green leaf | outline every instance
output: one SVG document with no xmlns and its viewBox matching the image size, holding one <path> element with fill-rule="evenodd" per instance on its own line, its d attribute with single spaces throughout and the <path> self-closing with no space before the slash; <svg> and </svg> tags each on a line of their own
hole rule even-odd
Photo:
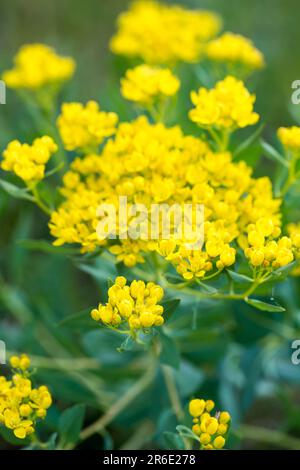
<svg viewBox="0 0 300 470">
<path fill-rule="evenodd" d="M 166 431 L 166 432 L 163 433 L 165 442 L 166 442 L 166 446 L 168 450 L 184 450 L 185 448 L 184 444 L 181 438 L 181 436 L 175 433 Z"/>
<path fill-rule="evenodd" d="M 90 314 L 91 310 L 95 307 L 91 307 L 91 308 L 78 312 L 67 317 L 60 321 L 57 326 L 60 327 L 67 327 L 73 329 L 78 329 L 86 331 L 89 330 L 98 328 L 102 324 L 95 321 L 91 318 Z"/>
<path fill-rule="evenodd" d="M 51 253 L 61 255 L 72 255 L 79 254 L 80 250 L 77 248 L 61 246 L 55 246 L 49 242 L 45 240 L 34 240 L 29 239 L 25 240 L 18 240 L 18 244 L 26 249 L 46 253 Z"/>
<path fill-rule="evenodd" d="M 176 428 L 176 429 L 180 436 L 195 440 L 198 442 L 199 442 L 199 439 L 197 435 L 193 433 L 193 431 L 186 426 L 182 425 L 178 425 Z"/>
<path fill-rule="evenodd" d="M 135 346 L 136 345 L 134 340 L 129 334 L 124 341 L 122 343 L 118 349 L 117 347 L 118 352 L 120 352 L 131 351 Z"/>
<path fill-rule="evenodd" d="M 257 309 L 264 311 L 275 312 L 283 312 L 286 310 L 282 306 L 270 304 L 259 300 L 257 299 L 245 299 L 245 302 L 250 305 L 256 308 Z"/>
<path fill-rule="evenodd" d="M 227 272 L 233 281 L 240 284 L 251 283 L 253 282 L 253 279 L 245 275 L 237 273 L 228 269 L 227 268 Z"/>
<path fill-rule="evenodd" d="M 273 147 L 268 143 L 263 140 L 260 141 L 261 146 L 264 151 L 265 156 L 275 161 L 279 162 L 279 163 L 287 168 L 288 168 L 289 164 L 288 163 L 280 153 Z"/>
<path fill-rule="evenodd" d="M 64 447 L 68 444 L 73 444 L 78 441 L 80 432 L 82 427 L 85 413 L 85 406 L 81 404 L 80 405 L 76 405 L 64 411 L 60 417 L 59 422 L 60 447 Z"/>
<path fill-rule="evenodd" d="M 5 191 L 11 196 L 18 199 L 23 199 L 28 200 L 34 202 L 34 197 L 30 194 L 28 193 L 28 189 L 24 188 L 20 188 L 17 186 L 4 180 L 0 179 L 0 185 L 4 191 Z"/>
<path fill-rule="evenodd" d="M 237 157 L 237 156 L 245 150 L 249 148 L 257 139 L 265 126 L 265 124 L 261 124 L 251 135 L 233 150 L 233 158 Z"/>
<path fill-rule="evenodd" d="M 281 280 L 285 278 L 299 263 L 298 261 L 293 261 L 295 262 L 290 263 L 287 265 L 279 268 L 272 272 L 268 278 L 269 279 L 273 279 Z"/>
<path fill-rule="evenodd" d="M 201 282 L 198 278 L 197 280 L 197 284 L 201 286 L 203 290 L 209 294 L 213 295 L 217 293 L 218 291 L 217 289 L 212 286 L 209 285 L 204 282 Z"/>
<path fill-rule="evenodd" d="M 161 331 L 160 332 L 160 338 L 161 346 L 160 357 L 160 361 L 162 364 L 169 365 L 169 366 L 175 368 L 173 369 L 178 369 L 180 364 L 180 356 L 178 348 L 175 342 L 172 338 Z"/>
<path fill-rule="evenodd" d="M 161 304 L 162 305 L 164 309 L 163 316 L 166 322 L 167 319 L 168 320 L 175 311 L 179 305 L 181 300 L 182 299 L 170 299 L 168 300 L 162 301 Z"/>
</svg>

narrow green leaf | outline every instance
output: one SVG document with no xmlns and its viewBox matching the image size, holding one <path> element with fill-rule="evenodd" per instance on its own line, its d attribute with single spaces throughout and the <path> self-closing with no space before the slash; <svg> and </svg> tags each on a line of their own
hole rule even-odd
<svg viewBox="0 0 300 470">
<path fill-rule="evenodd" d="M 129 335 L 128 335 L 117 350 L 120 352 L 130 351 L 134 348 L 136 344 L 133 338 Z"/>
<path fill-rule="evenodd" d="M 45 173 L 45 177 L 47 177 L 51 176 L 56 173 L 63 169 L 64 165 L 64 162 L 60 162 L 62 163 L 59 163 L 56 167 L 51 170 L 50 170 Z"/>
<path fill-rule="evenodd" d="M 160 338 L 161 346 L 160 357 L 160 361 L 161 363 L 169 366 L 175 368 L 173 369 L 178 369 L 180 364 L 180 354 L 177 346 L 175 342 L 172 338 L 161 331 L 160 332 Z"/>
<path fill-rule="evenodd" d="M 195 441 L 199 442 L 199 439 L 197 435 L 193 433 L 193 431 L 186 426 L 182 425 L 178 425 L 176 428 L 177 432 L 181 435 L 180 436 L 186 437 L 190 439 L 197 440 Z"/>
<path fill-rule="evenodd" d="M 253 279 L 245 275 L 237 273 L 228 269 L 227 268 L 227 272 L 231 278 L 231 279 L 237 283 L 243 284 L 248 283 L 252 283 L 253 281 Z"/>
<path fill-rule="evenodd" d="M 288 163 L 280 153 L 273 147 L 268 143 L 263 140 L 260 141 L 261 145 L 261 146 L 264 151 L 265 156 L 280 163 L 282 165 L 288 168 L 289 164 Z"/>
<path fill-rule="evenodd" d="M 166 431 L 163 435 L 164 435 L 164 439 L 168 450 L 184 450 L 185 448 L 184 444 L 181 438 L 181 436 L 175 433 Z"/>
<path fill-rule="evenodd" d="M 26 239 L 24 240 L 18 240 L 18 244 L 25 248 L 29 250 L 47 253 L 51 253 L 61 255 L 72 255 L 79 254 L 80 250 L 78 248 L 67 246 L 55 246 L 49 242 L 45 240 L 36 240 Z"/>
<path fill-rule="evenodd" d="M 73 329 L 80 329 L 85 331 L 98 328 L 101 324 L 95 321 L 91 318 L 90 313 L 93 308 L 94 307 L 90 307 L 90 308 L 76 313 L 69 316 L 60 321 L 57 326 L 60 327 L 67 327 Z"/>
<path fill-rule="evenodd" d="M 251 135 L 233 150 L 233 158 L 237 157 L 237 156 L 245 150 L 249 148 L 258 138 L 262 132 L 262 131 L 265 126 L 265 124 L 261 124 Z"/>
<path fill-rule="evenodd" d="M 275 312 L 283 312 L 286 310 L 282 306 L 270 304 L 259 300 L 257 299 L 245 299 L 245 302 L 250 305 L 256 308 L 257 309 L 264 311 Z"/>
<path fill-rule="evenodd" d="M 59 421 L 60 446 L 64 447 L 68 444 L 73 444 L 78 441 L 80 432 L 82 427 L 85 413 L 85 405 L 79 404 L 65 410 L 61 415 Z"/>
<path fill-rule="evenodd" d="M 34 201 L 34 197 L 30 194 L 29 194 L 27 189 L 23 188 L 20 188 L 17 186 L 4 180 L 0 179 L 0 187 L 5 191 L 11 196 L 18 199 L 23 199 L 28 200 L 33 202 Z"/>
<path fill-rule="evenodd" d="M 163 316 L 166 322 L 168 320 L 175 311 L 179 305 L 181 300 L 179 299 L 170 299 L 168 300 L 162 301 L 161 304 L 163 306 L 164 310 Z"/>
</svg>

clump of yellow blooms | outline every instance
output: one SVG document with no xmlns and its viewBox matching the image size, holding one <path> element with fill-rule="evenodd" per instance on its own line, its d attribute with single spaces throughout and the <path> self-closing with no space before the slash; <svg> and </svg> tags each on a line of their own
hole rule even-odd
<svg viewBox="0 0 300 470">
<path fill-rule="evenodd" d="M 12 376 L 9 380 L 5 376 L 0 376 L 0 423 L 12 431 L 17 438 L 23 439 L 35 432 L 35 427 L 37 420 L 45 418 L 47 413 L 47 409 L 51 406 L 52 402 L 51 394 L 46 386 L 41 386 L 37 388 L 33 387 L 29 372 L 30 360 L 28 356 L 24 354 L 20 356 L 12 356 L 10 362 L 13 372 Z"/>
<path fill-rule="evenodd" d="M 189 402 L 189 412 L 193 419 L 194 426 L 193 424 L 192 430 L 199 438 L 200 444 L 200 448 L 204 450 L 218 450 L 223 448 L 225 444 L 227 435 L 230 425 L 231 417 L 229 413 L 225 411 L 220 412 L 216 412 L 214 416 L 210 415 L 216 404 L 212 400 L 194 399 Z"/>
<path fill-rule="evenodd" d="M 43 136 L 43 137 L 35 139 L 31 145 L 21 143 L 17 140 L 10 142 L 3 153 L 3 160 L 1 163 L 1 168 L 6 171 L 14 172 L 19 177 L 29 185 L 34 184 L 40 181 L 44 178 L 46 165 L 52 154 L 57 151 L 57 146 L 51 137 L 47 136 Z"/>
<path fill-rule="evenodd" d="M 188 10 L 179 6 L 170 6 L 151 0 L 139 0 L 133 2 L 128 11 L 121 14 L 118 19 L 118 29 L 110 44 L 111 49 L 114 53 L 130 57 L 139 57 L 145 62 L 151 64 L 173 64 L 179 61 L 188 62 L 196 62 L 199 58 L 204 42 L 212 38 L 219 32 L 221 24 L 219 17 L 211 12 L 198 10 Z"/>
<path fill-rule="evenodd" d="M 66 149 L 70 151 L 78 149 L 96 149 L 102 143 L 105 138 L 114 134 L 118 120 L 118 116 L 112 112 L 105 112 L 101 111 L 98 104 L 94 101 L 89 101 L 85 106 L 79 102 L 65 103 L 62 106 L 62 111 L 57 120 L 57 125 L 63 142 Z"/>
<path fill-rule="evenodd" d="M 291 151 L 299 153 L 300 149 L 300 127 L 294 126 L 288 128 L 286 127 L 282 127 L 278 129 L 277 134 L 280 141 L 285 149 Z"/>
<path fill-rule="evenodd" d="M 251 40 L 241 35 L 229 32 L 225 32 L 224 34 L 208 43 L 205 50 L 208 58 L 213 61 L 225 63 L 227 66 L 239 64 L 251 71 L 262 68 L 264 65 L 264 58 L 262 53 L 256 48 Z"/>
<path fill-rule="evenodd" d="M 121 81 L 121 92 L 124 98 L 139 104 L 142 105 L 150 105 L 157 101 L 161 101 L 167 98 L 174 96 L 177 92 L 180 86 L 180 82 L 176 76 L 168 69 L 150 66 L 146 64 L 144 64 L 131 69 L 127 70 L 125 77 Z"/>
<path fill-rule="evenodd" d="M 287 231 L 291 240 L 293 248 L 295 259 L 299 261 L 300 257 L 300 223 L 289 223 L 287 227 Z M 298 263 L 294 269 L 293 268 L 292 274 L 296 276 L 300 276 L 300 267 Z"/>
<path fill-rule="evenodd" d="M 48 46 L 41 44 L 28 44 L 22 46 L 14 58 L 14 68 L 3 73 L 2 77 L 8 87 L 34 90 L 50 84 L 58 84 L 71 78 L 75 69 L 75 63 L 73 59 L 69 57 L 64 57 L 57 55 L 54 49 Z"/>
<path fill-rule="evenodd" d="M 198 93 L 194 91 L 191 92 L 191 100 L 196 107 L 189 112 L 190 119 L 201 127 L 206 127 L 213 126 L 218 129 L 232 131 L 238 128 L 243 128 L 247 126 L 255 124 L 259 119 L 259 115 L 253 111 L 253 105 L 255 101 L 255 95 L 249 93 L 243 82 L 231 76 L 227 76 L 224 80 L 218 82 L 213 89 L 208 89 L 203 87 L 199 89 Z"/>
<path fill-rule="evenodd" d="M 61 191 L 65 199 L 59 208 L 52 214 L 50 224 L 51 233 L 56 239 L 54 244 L 75 243 L 81 245 L 83 252 L 94 252 L 99 245 L 107 248 L 129 267 L 144 261 L 144 254 L 154 249 L 175 266 L 178 272 L 186 279 L 205 278 L 206 274 L 234 265 L 237 249 L 249 247 L 247 240 L 249 226 L 266 217 L 272 219 L 273 228 L 272 237 L 276 241 L 280 234 L 281 216 L 279 211 L 281 200 L 273 198 L 271 181 L 267 177 L 255 178 L 251 176 L 252 170 L 244 161 L 233 162 L 230 152 L 213 152 L 205 142 L 198 138 L 184 135 L 179 126 L 168 128 L 161 124 L 150 124 L 146 117 L 142 116 L 130 123 L 122 123 L 118 128 L 115 136 L 107 141 L 100 155 L 92 154 L 74 160 L 64 178 L 64 185 Z M 128 205 L 139 203 L 145 204 L 150 211 L 152 203 L 164 203 L 168 205 L 190 203 L 205 205 L 204 245 L 202 250 L 189 250 L 183 240 L 164 240 L 150 241 L 142 238 L 134 239 L 101 239 L 96 232 L 99 221 L 97 209 L 101 203 L 114 204 L 118 217 L 119 204 L 119 196 L 127 196 Z"/>
<path fill-rule="evenodd" d="M 163 312 L 163 306 L 159 305 L 160 300 L 163 298 L 164 292 L 160 286 L 152 282 L 146 284 L 142 281 L 132 281 L 129 286 L 125 277 L 120 276 L 115 279 L 115 284 L 108 289 L 108 301 L 105 305 L 99 304 L 98 309 L 93 309 L 91 313 L 92 318 L 96 321 L 100 321 L 109 326 L 116 328 L 120 327 L 123 328 L 129 327 L 131 331 L 150 328 L 154 326 L 160 326 L 164 323 Z"/>
<path fill-rule="evenodd" d="M 272 218 L 268 217 L 259 218 L 256 224 L 249 224 L 247 241 L 249 246 L 245 248 L 245 255 L 249 260 L 251 264 L 255 267 L 271 268 L 275 269 L 285 266 L 294 260 L 293 245 L 292 240 L 288 237 L 284 236 L 279 239 L 280 231 L 279 227 L 274 224 Z M 273 238 L 279 238 L 276 240 Z"/>
</svg>

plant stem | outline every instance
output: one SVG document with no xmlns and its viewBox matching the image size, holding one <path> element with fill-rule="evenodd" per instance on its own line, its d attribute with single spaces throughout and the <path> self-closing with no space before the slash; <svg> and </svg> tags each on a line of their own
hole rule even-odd
<svg viewBox="0 0 300 470">
<path fill-rule="evenodd" d="M 127 392 L 117 401 L 110 408 L 107 412 L 92 424 L 83 430 L 80 435 L 80 439 L 84 440 L 96 433 L 99 433 L 105 429 L 107 425 L 111 423 L 121 412 L 151 384 L 155 374 L 155 368 L 153 363 L 149 368 Z"/>
<path fill-rule="evenodd" d="M 297 178 L 296 171 L 297 158 L 297 154 L 293 154 L 291 159 L 289 163 L 289 167 L 287 180 L 285 182 L 281 190 L 281 192 L 280 196 L 282 197 L 286 195 L 290 188 L 295 182 Z"/>
<path fill-rule="evenodd" d="M 33 188 L 31 188 L 32 193 L 35 199 L 35 202 L 40 209 L 45 213 L 48 215 L 51 215 L 51 211 L 49 207 L 43 202 L 38 191 L 37 186 L 36 184 Z"/>
<path fill-rule="evenodd" d="M 262 442 L 275 445 L 281 448 L 296 450 L 300 450 L 300 439 L 295 438 L 287 435 L 281 431 L 273 430 L 251 425 L 242 425 L 239 429 L 239 435 L 244 439 L 249 439 L 255 441 Z"/>
<path fill-rule="evenodd" d="M 170 367 L 163 365 L 162 370 L 165 382 L 172 406 L 175 415 L 178 421 L 181 422 L 184 417 L 184 412 L 181 405 L 181 401 L 179 396 L 174 378 L 174 375 L 172 370 Z"/>
</svg>

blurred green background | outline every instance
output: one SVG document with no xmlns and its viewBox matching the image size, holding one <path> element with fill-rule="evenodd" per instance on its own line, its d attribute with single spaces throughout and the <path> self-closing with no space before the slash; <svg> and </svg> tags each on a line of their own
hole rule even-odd
<svg viewBox="0 0 300 470">
<path fill-rule="evenodd" d="M 114 30 L 115 19 L 120 11 L 125 9 L 129 2 L 125 0 L 87 0 L 84 4 L 79 0 L 41 0 L 37 1 L 33 0 L 2 0 L 0 20 L 1 69 L 9 67 L 13 56 L 21 44 L 31 42 L 42 42 L 55 46 L 60 53 L 69 54 L 77 60 L 78 67 L 70 97 L 82 100 L 100 97 L 111 78 L 112 57 L 108 49 L 108 42 Z M 177 3 L 196 8 L 205 8 L 213 10 L 221 15 L 224 21 L 224 29 L 243 34 L 252 39 L 265 55 L 267 66 L 257 79 L 258 109 L 262 114 L 264 120 L 273 126 L 283 125 L 291 123 L 291 117 L 288 108 L 290 102 L 291 82 L 299 77 L 299 61 L 297 61 L 297 47 L 300 42 L 299 20 L 300 16 L 300 6 L 298 0 L 232 0 L 228 1 L 218 0 L 178 0 Z M 11 104 L 9 98 L 7 107 L 1 109 L 1 128 L 3 125 L 3 116 L 8 113 Z M 2 132 L 0 138 L 1 145 L 5 139 Z"/>
<path fill-rule="evenodd" d="M 94 410 L 106 408 L 138 377 L 144 366 L 139 354 L 121 355 L 114 350 L 115 337 L 101 330 L 82 333 L 81 328 L 72 333 L 57 325 L 63 317 L 95 305 L 105 296 L 107 278 L 116 275 L 114 268 L 100 261 L 93 281 L 88 274 L 73 268 L 78 260 L 26 249 L 19 241 L 26 239 L 49 239 L 46 217 L 28 203 L 11 199 L 0 191 L 0 338 L 5 340 L 10 350 L 26 351 L 36 356 L 36 363 L 41 365 L 38 377 L 51 385 L 56 401 L 47 419 L 47 430 L 56 431 L 59 411 L 70 404 L 85 402 L 88 406 L 87 421 L 94 419 L 99 414 Z M 197 330 L 191 333 L 186 326 L 192 307 L 184 303 L 170 325 L 184 356 L 183 367 L 175 374 L 184 403 L 195 393 L 214 398 L 232 413 L 237 429 L 239 421 L 247 424 L 242 434 L 233 435 L 231 447 L 239 446 L 240 436 L 244 437 L 242 446 L 253 448 L 298 448 L 300 433 L 300 369 L 290 363 L 291 341 L 299 337 L 300 315 L 298 282 L 292 279 L 275 290 L 288 310 L 287 315 L 258 313 L 243 304 L 202 305 Z M 118 81 L 125 64 L 110 55 L 108 45 L 118 13 L 127 8 L 128 0 L 26 0 L 1 0 L 0 29 L 0 71 L 11 66 L 13 56 L 21 44 L 33 42 L 40 42 L 52 45 L 61 53 L 75 57 L 78 69 L 71 84 L 63 93 L 63 99 L 70 100 L 98 99 L 105 109 L 115 110 L 125 117 L 129 112 L 119 96 Z M 271 139 L 277 126 L 293 124 L 292 113 L 297 114 L 297 108 L 290 106 L 291 82 L 300 77 L 297 47 L 300 42 L 300 6 L 298 0 L 177 0 L 177 4 L 214 10 L 223 17 L 224 29 L 248 36 L 265 55 L 267 68 L 255 76 L 251 83 L 257 94 L 257 108 L 266 124 L 265 135 Z M 165 430 L 174 430 L 175 423 L 159 376 L 157 383 L 126 412 L 106 434 L 88 441 L 87 446 L 108 448 L 125 445 L 129 434 L 142 446 L 165 446 L 161 436 Z M 10 139 L 30 140 L 37 134 L 18 97 L 8 89 L 6 106 L 0 106 L 0 146 L 2 150 Z M 44 355 L 51 357 L 63 357 L 70 361 L 70 367 L 41 360 Z M 88 356 L 91 361 L 81 369 L 75 359 Z M 265 175 L 274 170 L 266 160 L 263 165 Z M 153 408 L 149 406 L 154 393 L 157 398 Z M 263 427 L 261 436 L 252 425 Z M 266 428 L 274 430 L 270 435 Z"/>
</svg>

